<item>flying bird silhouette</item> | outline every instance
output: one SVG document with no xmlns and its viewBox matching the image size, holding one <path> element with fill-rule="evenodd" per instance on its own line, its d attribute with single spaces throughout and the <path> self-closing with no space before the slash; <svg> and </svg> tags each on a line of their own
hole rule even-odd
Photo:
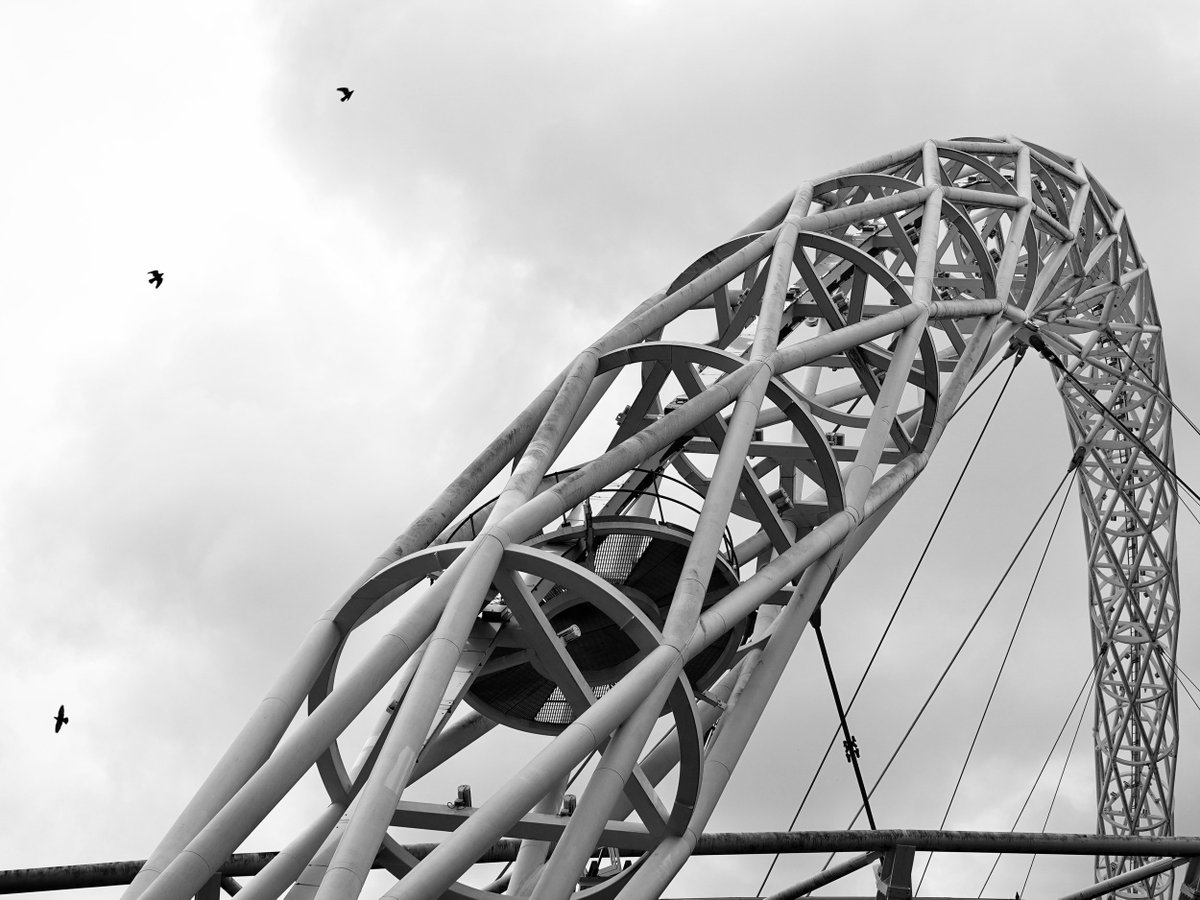
<svg viewBox="0 0 1200 900">
<path fill-rule="evenodd" d="M 163 273 L 158 270 L 153 270 L 146 273 L 152 276 L 147 282 L 154 285 L 155 289 L 159 288 L 163 281 Z"/>
<path fill-rule="evenodd" d="M 337 90 L 342 93 L 342 97 L 340 98 L 340 102 L 346 102 L 350 98 L 354 91 L 346 87 L 338 87 Z"/>
<path fill-rule="evenodd" d="M 55 733 L 59 733 L 63 725 L 67 724 L 69 722 L 69 718 L 65 714 L 65 706 L 60 705 L 57 715 L 55 718 Z"/>
</svg>

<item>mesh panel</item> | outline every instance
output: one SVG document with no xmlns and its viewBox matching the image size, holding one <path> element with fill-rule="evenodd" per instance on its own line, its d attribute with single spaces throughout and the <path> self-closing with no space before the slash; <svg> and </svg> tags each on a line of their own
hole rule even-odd
<svg viewBox="0 0 1200 900">
<path fill-rule="evenodd" d="M 572 721 L 573 711 L 560 688 L 555 687 L 549 698 L 534 717 L 535 721 L 547 724 L 566 725 Z M 594 685 L 592 689 L 593 697 L 597 700 L 610 690 L 611 685 Z"/>
<path fill-rule="evenodd" d="M 649 609 L 639 600 L 657 626 L 661 628 L 687 554 L 687 546 L 674 540 L 643 533 L 611 532 L 599 535 L 590 560 L 580 560 L 617 589 L 634 589 L 654 605 Z M 642 654 L 635 642 L 610 619 L 590 603 L 574 597 L 565 586 L 541 582 L 533 591 L 543 605 L 552 601 L 561 610 L 549 619 L 556 633 L 577 626 L 580 636 L 566 644 L 566 650 L 588 683 L 596 699 L 607 693 L 615 680 Z M 571 723 L 575 713 L 558 685 L 527 662 L 476 679 L 470 693 L 503 717 L 554 728 Z M 714 670 L 726 648 L 725 641 L 717 641 L 688 663 L 684 670 L 691 683 L 701 690 L 715 675 Z M 736 583 L 729 572 L 717 565 L 710 580 L 706 606 Z M 504 649 L 492 656 L 495 661 L 518 650 Z"/>
<path fill-rule="evenodd" d="M 472 691 L 482 700 L 500 712 L 516 718 L 533 720 L 556 686 L 547 680 L 527 662 L 491 675 L 477 678 L 473 684 Z"/>
<path fill-rule="evenodd" d="M 614 533 L 605 536 L 595 549 L 592 568 L 598 575 L 619 586 L 625 583 L 630 573 L 651 540 L 648 535 Z"/>
</svg>

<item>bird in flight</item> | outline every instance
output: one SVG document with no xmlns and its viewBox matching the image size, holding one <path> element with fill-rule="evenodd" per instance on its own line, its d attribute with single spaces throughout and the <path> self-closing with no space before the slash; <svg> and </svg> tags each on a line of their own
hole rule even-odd
<svg viewBox="0 0 1200 900">
<path fill-rule="evenodd" d="M 341 98 L 340 97 L 340 102 L 346 102 L 351 96 L 354 92 L 353 90 L 346 87 L 340 87 L 336 89 L 343 94 Z"/>
<path fill-rule="evenodd" d="M 160 287 L 163 281 L 163 273 L 158 270 L 153 270 L 146 273 L 152 276 L 147 282 L 153 284 L 156 289 Z"/>
<path fill-rule="evenodd" d="M 60 705 L 57 715 L 55 718 L 55 733 L 57 733 L 61 730 L 62 726 L 68 723 L 69 719 L 65 714 L 65 706 Z"/>
</svg>

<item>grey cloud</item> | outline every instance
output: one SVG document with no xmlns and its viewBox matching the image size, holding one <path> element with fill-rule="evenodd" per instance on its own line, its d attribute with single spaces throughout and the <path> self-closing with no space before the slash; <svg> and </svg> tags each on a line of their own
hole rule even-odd
<svg viewBox="0 0 1200 900">
<path fill-rule="evenodd" d="M 198 206 L 206 228 L 229 233 L 232 244 L 179 249 L 167 284 L 181 285 L 178 264 L 208 271 L 181 312 L 195 319 L 187 332 L 136 331 L 108 359 L 67 372 L 51 411 L 73 437 L 59 458 L 6 497 L 5 534 L 15 582 L 31 604 L 20 626 L 63 645 L 43 662 L 94 677 L 111 724 L 88 750 L 115 762 L 119 787 L 163 793 L 122 842 L 77 840 L 70 862 L 143 853 L 204 773 L 309 625 L 360 569 L 578 348 L 798 181 L 925 137 L 1007 130 L 1081 156 L 1128 208 L 1154 272 L 1182 396 L 1196 380 L 1188 347 L 1191 238 L 1180 212 L 1194 206 L 1195 188 L 1176 177 L 1197 127 L 1187 115 L 1197 81 L 1195 59 L 1161 51 L 1164 33 L 1193 29 L 1196 14 L 1180 6 L 1130 19 L 1122 4 L 1093 4 L 1087 10 L 1010 3 L 1004 16 L 961 4 L 744 4 L 731 16 L 728 4 L 295 4 L 259 9 L 276 42 L 259 48 L 272 79 L 249 93 L 270 126 L 280 169 L 307 203 L 295 226 L 318 235 L 332 223 L 378 240 L 377 257 L 339 244 L 320 265 L 304 241 L 272 243 L 243 221 L 263 197 Z M 1025 366 L 950 531 L 930 564 L 877 678 L 852 720 L 876 772 L 992 582 L 990 570 L 1044 498 L 1041 477 L 1067 453 L 1062 434 L 1045 375 Z M 1054 735 L 1078 682 L 1057 635 L 1083 644 L 1083 583 L 1065 563 L 997 700 L 996 719 L 1017 725 L 987 731 L 956 810 L 973 821 L 1003 821 L 1009 797 L 988 806 L 981 783 L 1024 789 L 1029 761 Z M 807 640 L 713 827 L 782 829 L 799 799 L 800 777 L 829 739 L 832 706 Z M 843 684 L 853 684 L 956 471 L 933 467 L 836 588 L 827 625 Z M 889 823 L 935 825 L 945 796 L 928 788 L 930 767 L 955 767 L 1015 603 L 1010 595 L 989 631 L 928 714 L 879 800 Z M 856 797 L 837 749 L 802 826 L 843 827 Z M 688 884 L 742 894 L 766 862 L 699 863 Z M 81 181 L 50 203 L 105 224 L 115 207 Z M 219 104 L 189 80 L 178 118 L 220 125 Z M 379 269 L 387 253 L 427 260 L 432 271 L 410 277 Z M 181 171 L 163 189 L 166 204 L 199 191 Z M 142 726 L 137 707 L 167 708 L 157 729 Z M 71 322 L 48 296 L 48 333 Z M 954 430 L 968 440 L 979 420 L 964 416 Z M 351 103 L 337 104 L 334 85 L 357 88 Z M 1197 831 L 1195 814 L 1181 808 L 1181 830 Z M 27 808 L 42 823 L 55 813 L 40 803 Z M 1063 540 L 1061 556 L 1081 560 L 1077 546 Z M 99 788 L 78 806 L 104 806 Z M 127 137 L 105 133 L 104 145 L 126 146 Z M 154 96 L 181 90 L 166 79 Z M 949 438 L 940 453 L 966 452 Z M 80 658 L 90 638 L 106 644 Z M 68 257 L 83 239 L 69 231 Z"/>
</svg>

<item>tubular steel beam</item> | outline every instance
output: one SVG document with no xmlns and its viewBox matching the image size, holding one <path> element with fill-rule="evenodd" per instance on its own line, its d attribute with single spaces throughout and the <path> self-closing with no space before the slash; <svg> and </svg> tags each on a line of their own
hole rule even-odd
<svg viewBox="0 0 1200 900">
<path fill-rule="evenodd" d="M 873 831 L 719 832 L 701 834 L 692 854 L 699 856 L 722 856 L 846 852 L 857 852 L 863 855 L 829 868 L 825 874 L 840 872 L 845 875 L 866 865 L 897 845 L 912 845 L 916 850 L 956 853 L 1003 853 L 1062 855 L 1137 855 L 1170 860 L 1170 868 L 1200 855 L 1200 836 L 1151 837 L 1075 834 L 890 829 Z M 20 893 L 129 884 L 145 860 L 110 862 L 9 870 L 0 870 L 0 893 Z M 276 857 L 275 852 L 233 854 L 219 870 L 223 876 L 254 876 Z M 515 861 L 521 840 L 504 838 L 477 858 L 479 864 Z M 424 858 L 437 847 L 437 843 L 413 843 L 401 848 L 416 858 Z M 794 896 L 795 886 L 773 895 L 773 899 Z M 375 868 L 383 867 L 383 861 L 376 859 Z M 829 883 L 841 874 L 820 883 Z"/>
<path fill-rule="evenodd" d="M 889 829 L 874 831 L 730 832 L 705 833 L 699 837 L 694 854 L 700 856 L 848 852 L 864 852 L 864 857 L 846 862 L 853 871 L 889 849 L 904 843 L 920 850 L 963 853 L 994 852 L 1049 854 L 1054 855 L 1137 854 L 1146 856 L 1187 858 L 1200 855 L 1200 836 L 1160 838 L 1074 834 Z M 129 884 L 145 859 L 52 867 L 0 870 L 0 893 L 16 893 Z M 276 852 L 236 853 L 219 870 L 226 876 L 255 876 L 276 856 Z M 477 859 L 478 864 L 514 861 L 521 841 L 507 838 L 496 843 Z M 439 846 L 435 843 L 404 844 L 403 850 L 422 859 Z"/>
<path fill-rule="evenodd" d="M 873 831 L 824 831 L 713 833 L 703 835 L 697 842 L 696 855 L 857 852 L 882 852 L 899 845 L 910 845 L 919 851 L 962 853 L 1003 853 L 1059 855 L 1138 855 L 1150 857 L 1186 857 L 1200 855 L 1200 836 L 1142 837 L 1138 836 L 1055 833 L 884 829 Z"/>
<path fill-rule="evenodd" d="M 879 851 L 871 851 L 833 865 L 807 878 L 769 896 L 766 900 L 794 900 L 871 864 L 880 859 L 882 855 Z"/>
<path fill-rule="evenodd" d="M 0 894 L 21 893 L 126 885 L 130 884 L 147 860 L 129 860 L 109 862 L 8 870 L 0 870 Z M 229 877 L 258 875 L 277 854 L 273 852 L 235 853 L 220 867 L 220 874 Z M 515 858 L 519 840 L 506 839 L 497 843 L 480 857 L 478 863 L 493 863 L 508 862 Z M 417 858 L 422 858 L 430 853 L 437 845 L 433 843 L 406 844 L 403 849 Z M 385 863 L 377 858 L 374 867 L 382 868 Z"/>
<path fill-rule="evenodd" d="M 1158 860 L 1097 883 L 1061 898 L 1061 900 L 1090 900 L 1145 881 L 1152 883 L 1158 875 L 1173 870 L 1191 861 L 1187 856 Z"/>
</svg>

